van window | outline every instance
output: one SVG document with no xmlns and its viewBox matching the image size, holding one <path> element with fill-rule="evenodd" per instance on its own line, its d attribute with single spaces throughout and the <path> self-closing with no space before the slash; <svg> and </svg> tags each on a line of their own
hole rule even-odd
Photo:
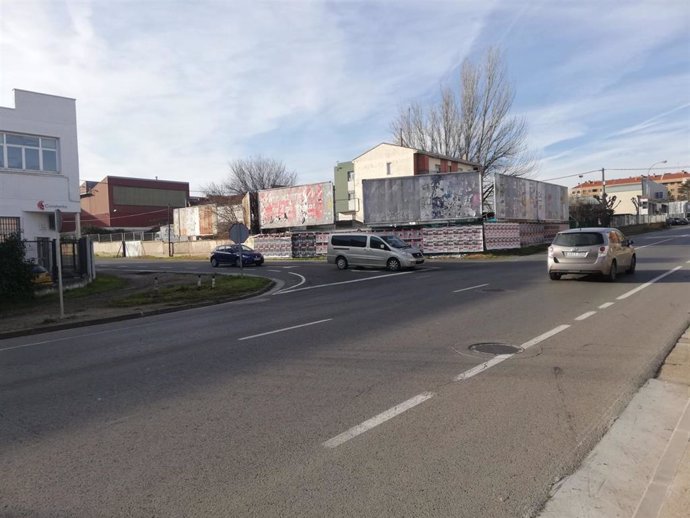
<svg viewBox="0 0 690 518">
<path fill-rule="evenodd" d="M 366 235 L 331 235 L 331 244 L 334 246 L 355 247 L 359 247 L 363 248 L 366 247 L 366 242 L 367 238 Z"/>
<path fill-rule="evenodd" d="M 363 248 L 366 247 L 367 237 L 365 236 L 350 236 L 350 246 L 355 247 L 359 247 Z"/>
<path fill-rule="evenodd" d="M 350 236 L 337 235 L 333 235 L 331 239 L 331 244 L 334 246 L 350 246 Z"/>
<path fill-rule="evenodd" d="M 370 248 L 375 249 L 385 250 L 389 250 L 387 246 L 382 240 L 377 237 L 372 236 L 370 239 Z"/>
</svg>

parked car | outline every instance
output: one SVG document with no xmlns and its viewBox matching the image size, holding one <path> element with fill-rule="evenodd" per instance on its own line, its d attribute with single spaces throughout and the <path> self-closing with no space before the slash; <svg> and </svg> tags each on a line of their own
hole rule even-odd
<svg viewBox="0 0 690 518">
<path fill-rule="evenodd" d="M 251 266 L 249 265 L 261 266 L 264 262 L 264 258 L 262 254 L 245 245 L 236 245 L 223 245 L 216 247 L 210 256 L 210 262 L 213 267 L 217 267 L 222 264 L 228 264 L 231 266 L 239 266 L 239 259 L 241 254 L 242 260 L 242 266 Z"/>
<path fill-rule="evenodd" d="M 32 265 L 32 280 L 33 284 L 40 285 L 52 285 L 53 281 L 50 272 L 44 267 L 40 265 Z"/>
<path fill-rule="evenodd" d="M 636 264 L 636 255 L 632 240 L 627 239 L 620 230 L 613 228 L 583 228 L 564 231 L 557 234 L 548 250 L 548 272 L 551 280 L 559 280 L 563 274 L 598 274 L 604 276 L 611 282 L 615 281 L 618 273 L 624 271 L 631 274 L 635 272 Z"/>
<path fill-rule="evenodd" d="M 327 262 L 336 265 L 340 270 L 345 269 L 349 266 L 378 267 L 384 267 L 392 271 L 397 271 L 403 268 L 411 268 L 424 263 L 424 257 L 422 252 L 406 243 L 395 235 L 381 235 L 361 233 L 340 233 L 329 236 L 327 251 Z"/>
</svg>

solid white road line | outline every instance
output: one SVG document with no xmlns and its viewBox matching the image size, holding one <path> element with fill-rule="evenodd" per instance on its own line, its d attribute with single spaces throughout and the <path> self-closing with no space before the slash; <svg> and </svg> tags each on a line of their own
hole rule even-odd
<svg viewBox="0 0 690 518">
<path fill-rule="evenodd" d="M 581 321 L 586 319 L 596 314 L 596 311 L 589 311 L 575 318 L 576 321 Z"/>
<path fill-rule="evenodd" d="M 416 406 L 433 397 L 435 395 L 430 392 L 424 392 L 393 407 L 334 437 L 323 443 L 326 448 L 334 448 L 367 431 Z"/>
<path fill-rule="evenodd" d="M 602 304 L 597 308 L 601 309 L 605 309 L 615 304 L 612 302 L 607 302 L 603 304 Z"/>
<path fill-rule="evenodd" d="M 325 319 L 298 325 L 280 329 L 258 334 L 240 338 L 237 340 L 240 341 L 247 340 L 268 335 L 282 332 L 295 329 L 314 325 L 332 320 L 332 318 L 328 318 L 330 319 Z"/>
<path fill-rule="evenodd" d="M 269 272 L 278 273 L 282 273 L 282 271 L 280 270 L 268 270 Z"/>
<path fill-rule="evenodd" d="M 377 279 L 393 277 L 401 275 L 408 275 L 415 272 L 411 271 L 402 272 L 391 274 L 375 276 L 376 277 L 362 278 L 353 280 L 330 283 L 289 290 L 275 293 L 276 295 L 283 294 L 292 293 L 301 291 L 321 288 L 352 283 L 360 282 L 364 282 Z"/>
<path fill-rule="evenodd" d="M 455 293 L 471 290 L 483 287 L 489 285 L 489 283 L 485 283 L 485 284 L 478 285 L 461 289 L 455 290 L 452 292 Z"/>
<path fill-rule="evenodd" d="M 488 369 L 493 366 L 498 364 L 504 361 L 513 356 L 513 354 L 506 354 L 504 355 L 498 355 L 493 358 L 466 371 L 465 371 L 454 378 L 455 381 L 463 381 L 472 377 Z"/>
<path fill-rule="evenodd" d="M 300 282 L 293 287 L 286 288 L 275 293 L 274 294 L 274 295 L 278 294 L 282 292 L 286 292 L 291 290 L 297 288 L 306 282 L 306 278 L 303 276 L 299 274 L 292 272 L 288 272 L 289 274 L 294 275 L 300 278 L 302 282 Z"/>
<path fill-rule="evenodd" d="M 682 266 L 678 266 L 670 270 L 641 285 L 636 288 L 625 293 L 617 298 L 617 300 L 622 300 L 631 296 L 636 293 L 657 282 L 667 276 L 682 268 Z"/>
</svg>

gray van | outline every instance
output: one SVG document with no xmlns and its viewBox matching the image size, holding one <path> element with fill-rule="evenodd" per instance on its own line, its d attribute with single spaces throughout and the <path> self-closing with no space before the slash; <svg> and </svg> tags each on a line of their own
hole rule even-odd
<svg viewBox="0 0 690 518">
<path fill-rule="evenodd" d="M 417 265 L 424 263 L 424 256 L 420 250 L 409 245 L 395 235 L 384 235 L 361 233 L 337 233 L 330 236 L 328 241 L 327 256 L 327 263 L 336 264 L 339 269 L 345 269 L 349 266 L 378 267 L 384 267 L 392 271 L 397 271 L 403 268 L 413 268 Z"/>
</svg>

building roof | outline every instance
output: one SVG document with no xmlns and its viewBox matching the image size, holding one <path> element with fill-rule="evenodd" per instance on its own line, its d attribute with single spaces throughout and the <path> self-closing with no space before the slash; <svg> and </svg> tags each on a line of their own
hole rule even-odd
<svg viewBox="0 0 690 518">
<path fill-rule="evenodd" d="M 606 180 L 606 186 L 619 185 L 636 184 L 641 182 L 643 178 L 647 178 L 652 181 L 659 183 L 667 183 L 690 179 L 690 173 L 683 171 L 678 172 L 650 175 L 643 175 L 632 177 Z M 599 187 L 603 184 L 601 180 L 591 180 L 578 184 L 571 189 L 574 189 L 588 187 Z"/>
<path fill-rule="evenodd" d="M 457 162 L 477 167 L 480 167 L 480 164 L 470 161 L 459 158 L 426 151 L 415 148 L 412 148 L 407 146 L 403 146 L 386 142 L 381 143 L 376 145 L 366 151 L 353 159 L 352 161 L 356 160 L 373 150 L 382 145 L 394 146 L 395 147 L 412 150 L 416 153 L 422 154 L 430 157 L 435 158 Z"/>
</svg>

